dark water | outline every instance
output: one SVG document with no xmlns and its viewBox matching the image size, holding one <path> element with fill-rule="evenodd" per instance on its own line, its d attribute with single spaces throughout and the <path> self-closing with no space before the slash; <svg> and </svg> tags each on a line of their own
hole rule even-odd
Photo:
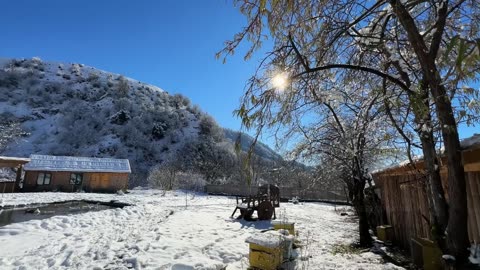
<svg viewBox="0 0 480 270">
<path fill-rule="evenodd" d="M 71 215 L 83 213 L 91 211 L 98 211 L 115 208 L 117 207 L 113 206 L 91 202 L 79 201 L 73 201 L 71 202 L 57 203 L 47 204 L 17 208 L 0 209 L 0 227 L 10 224 L 32 220 L 39 220 L 58 215 Z"/>
</svg>

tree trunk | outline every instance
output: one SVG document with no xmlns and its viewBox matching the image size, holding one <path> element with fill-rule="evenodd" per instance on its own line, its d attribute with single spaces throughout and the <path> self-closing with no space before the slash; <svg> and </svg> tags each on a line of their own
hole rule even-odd
<svg viewBox="0 0 480 270">
<path fill-rule="evenodd" d="M 431 230 L 435 241 L 444 252 L 445 250 L 444 240 L 445 238 L 445 232 L 448 222 L 448 204 L 447 204 L 439 170 L 439 162 L 435 146 L 435 142 L 433 132 L 433 126 L 430 108 L 428 87 L 423 79 L 418 94 L 414 95 L 409 95 L 410 102 L 412 105 L 416 124 L 419 125 L 417 131 L 421 142 L 424 164 L 427 177 L 427 190 L 429 210 L 430 214 Z"/>
<path fill-rule="evenodd" d="M 447 157 L 448 175 L 449 214 L 448 218 L 447 235 L 447 248 L 450 254 L 456 257 L 456 263 L 461 264 L 468 261 L 468 249 L 469 244 L 467 226 L 467 210 L 466 187 L 465 176 L 461 156 L 461 151 L 457 127 L 450 99 L 444 86 L 439 72 L 435 62 L 439 48 L 428 48 L 417 28 L 414 18 L 410 14 L 406 7 L 398 0 L 389 0 L 391 7 L 406 31 L 410 43 L 416 54 L 422 69 L 423 76 L 433 98 L 435 103 L 436 111 L 439 121 L 445 148 L 445 153 Z M 442 34 L 446 19 L 448 15 L 448 4 L 446 3 L 438 10 L 436 34 Z"/>
<path fill-rule="evenodd" d="M 469 253 L 467 249 L 469 245 L 467 222 L 468 214 L 467 204 L 466 183 L 464 170 L 462 160 L 461 150 L 458 131 L 451 104 L 447 96 L 445 88 L 439 83 L 438 79 L 431 83 L 431 88 L 433 96 L 435 100 L 437 114 L 440 122 L 445 149 L 445 153 L 447 157 L 448 175 L 448 185 L 449 203 L 450 207 L 447 231 L 447 247 L 450 254 L 456 257 L 457 263 L 462 263 L 467 261 Z"/>
<path fill-rule="evenodd" d="M 357 215 L 359 219 L 359 226 L 360 246 L 365 247 L 370 247 L 372 244 L 372 240 L 371 236 L 369 232 L 369 227 L 367 211 L 366 210 L 364 196 L 365 180 L 355 179 L 354 190 L 354 197 L 352 201 L 354 207 L 356 211 Z"/>
<path fill-rule="evenodd" d="M 445 229 L 447 228 L 448 220 L 448 206 L 447 204 L 439 170 L 439 162 L 435 151 L 435 147 L 433 139 L 433 132 L 426 132 L 421 135 L 422 148 L 424 159 L 425 168 L 427 175 L 427 190 L 429 198 L 429 207 L 432 213 L 431 228 L 434 239 L 439 245 L 441 249 L 445 251 L 444 241 L 445 235 Z"/>
</svg>

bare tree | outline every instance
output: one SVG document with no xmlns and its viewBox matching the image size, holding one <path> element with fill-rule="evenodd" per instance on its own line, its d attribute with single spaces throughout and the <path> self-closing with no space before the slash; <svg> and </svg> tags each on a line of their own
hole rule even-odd
<svg viewBox="0 0 480 270">
<path fill-rule="evenodd" d="M 381 93 L 371 94 L 373 91 L 362 90 L 361 88 L 369 88 L 368 84 L 355 84 L 348 84 L 347 87 L 332 87 L 323 94 L 328 94 L 328 98 L 313 95 L 312 99 L 318 102 L 306 107 L 305 103 L 297 104 L 296 107 L 304 105 L 300 113 L 294 113 L 296 119 L 294 127 L 289 130 L 289 134 L 300 132 L 303 137 L 296 146 L 294 153 L 305 157 L 314 156 L 319 156 L 319 160 L 323 161 L 322 167 L 340 178 L 336 181 L 342 181 L 347 187 L 350 199 L 353 204 L 359 219 L 360 245 L 365 246 L 371 245 L 368 220 L 364 198 L 364 189 L 371 180 L 369 176 L 369 169 L 388 152 L 390 139 L 387 135 L 390 127 L 386 124 L 386 118 L 381 100 Z M 310 107 L 314 114 L 309 117 L 307 108 Z"/>
<path fill-rule="evenodd" d="M 164 162 L 152 168 L 149 173 L 147 180 L 150 185 L 154 187 L 159 188 L 165 191 L 175 189 L 178 181 L 178 175 L 181 170 L 180 164 L 172 159 Z"/>
</svg>

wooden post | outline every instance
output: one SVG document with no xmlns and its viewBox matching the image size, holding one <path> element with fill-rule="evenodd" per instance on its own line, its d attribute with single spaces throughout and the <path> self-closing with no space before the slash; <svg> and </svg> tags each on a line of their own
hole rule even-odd
<svg viewBox="0 0 480 270">
<path fill-rule="evenodd" d="M 12 189 L 12 194 L 14 191 L 16 186 L 18 185 L 18 187 L 20 186 L 21 178 L 23 169 L 23 165 L 19 165 L 17 169 L 16 176 L 16 180 L 13 188 Z"/>
</svg>

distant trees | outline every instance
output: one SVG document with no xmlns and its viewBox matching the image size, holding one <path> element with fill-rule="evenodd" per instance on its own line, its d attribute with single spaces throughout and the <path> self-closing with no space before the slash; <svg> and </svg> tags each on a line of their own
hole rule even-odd
<svg viewBox="0 0 480 270">
<path fill-rule="evenodd" d="M 159 188 L 166 191 L 171 190 L 177 187 L 178 177 L 178 173 L 181 172 L 182 164 L 177 160 L 173 159 L 169 159 L 164 161 L 160 164 L 151 168 L 147 180 L 150 185 L 154 187 Z"/>
<path fill-rule="evenodd" d="M 22 128 L 18 122 L 12 120 L 8 120 L 4 119 L 0 121 L 0 153 L 1 153 L 5 150 L 8 145 L 16 140 L 21 137 L 24 136 L 29 135 Z M 0 114 L 1 119 L 2 118 L 6 117 L 5 116 L 4 114 Z"/>
</svg>

